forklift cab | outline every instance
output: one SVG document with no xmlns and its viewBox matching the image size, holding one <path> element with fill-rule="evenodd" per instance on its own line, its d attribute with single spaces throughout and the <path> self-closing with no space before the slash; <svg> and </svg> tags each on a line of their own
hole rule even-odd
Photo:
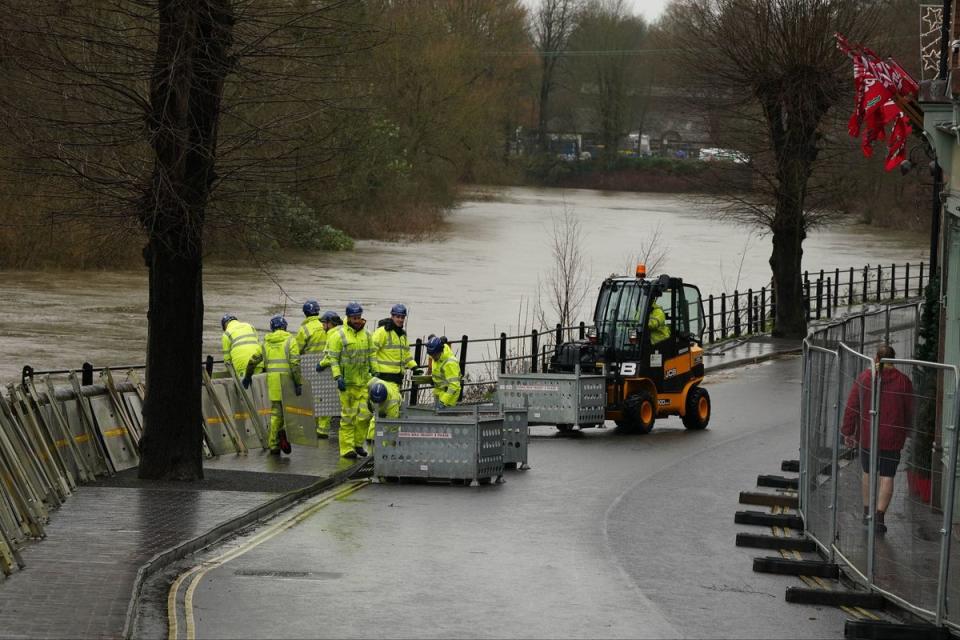
<svg viewBox="0 0 960 640">
<path fill-rule="evenodd" d="M 612 364 L 628 361 L 649 363 L 651 355 L 658 353 L 661 359 L 671 358 L 686 351 L 693 343 L 700 344 L 705 326 L 703 308 L 699 290 L 696 286 L 684 284 L 681 279 L 662 275 L 653 281 L 642 278 L 610 278 L 603 283 L 594 316 L 596 339 L 605 362 Z M 665 316 L 668 336 L 655 344 L 651 342 L 651 331 L 646 327 L 655 303 L 661 308 Z"/>
</svg>

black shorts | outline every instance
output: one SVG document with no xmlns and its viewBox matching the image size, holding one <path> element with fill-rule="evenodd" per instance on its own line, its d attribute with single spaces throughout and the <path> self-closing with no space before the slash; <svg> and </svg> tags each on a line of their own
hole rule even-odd
<svg viewBox="0 0 960 640">
<path fill-rule="evenodd" d="M 900 451 L 896 450 L 880 450 L 878 462 L 879 475 L 883 477 L 894 477 L 896 473 L 900 460 Z M 870 462 L 871 450 L 860 449 L 860 456 L 861 466 L 864 473 L 870 473 Z"/>
</svg>

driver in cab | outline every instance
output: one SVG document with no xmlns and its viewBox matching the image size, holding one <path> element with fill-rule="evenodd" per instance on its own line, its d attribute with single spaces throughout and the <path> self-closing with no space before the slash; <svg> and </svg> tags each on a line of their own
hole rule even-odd
<svg viewBox="0 0 960 640">
<path fill-rule="evenodd" d="M 670 337 L 670 330 L 663 310 L 656 300 L 652 300 L 646 328 L 648 332 L 652 346 L 656 345 L 666 339 Z"/>
</svg>

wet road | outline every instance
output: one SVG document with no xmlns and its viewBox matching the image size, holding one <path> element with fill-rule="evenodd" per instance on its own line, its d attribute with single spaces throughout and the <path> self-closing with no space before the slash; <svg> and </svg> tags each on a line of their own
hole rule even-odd
<svg viewBox="0 0 960 640">
<path fill-rule="evenodd" d="M 265 530 L 210 553 L 207 560 L 232 552 L 222 564 L 206 565 L 183 582 L 197 637 L 538 637 L 841 638 L 845 614 L 836 609 L 785 604 L 784 589 L 801 584 L 794 578 L 752 573 L 752 558 L 767 552 L 734 547 L 735 532 L 750 529 L 733 523 L 739 491 L 755 488 L 757 474 L 778 472 L 780 460 L 798 455 L 800 361 L 794 357 L 715 375 L 706 381 L 714 399 L 714 419 L 705 432 L 685 432 L 677 418 L 661 420 L 649 436 L 624 436 L 615 429 L 589 430 L 579 437 L 555 437 L 550 428 L 539 428 L 531 447 L 529 472 L 509 472 L 505 485 L 475 487 L 371 484 L 348 488 L 339 498 L 321 497 L 292 527 Z M 188 621 L 180 614 L 180 632 Z"/>
</svg>

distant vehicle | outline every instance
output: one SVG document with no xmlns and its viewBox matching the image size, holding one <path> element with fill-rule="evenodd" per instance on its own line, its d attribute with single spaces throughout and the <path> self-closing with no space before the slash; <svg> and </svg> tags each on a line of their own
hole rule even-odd
<svg viewBox="0 0 960 640">
<path fill-rule="evenodd" d="M 739 151 L 731 149 L 715 148 L 702 148 L 699 153 L 699 160 L 707 162 L 723 161 L 741 164 L 749 162 L 749 157 L 745 154 Z"/>
</svg>

